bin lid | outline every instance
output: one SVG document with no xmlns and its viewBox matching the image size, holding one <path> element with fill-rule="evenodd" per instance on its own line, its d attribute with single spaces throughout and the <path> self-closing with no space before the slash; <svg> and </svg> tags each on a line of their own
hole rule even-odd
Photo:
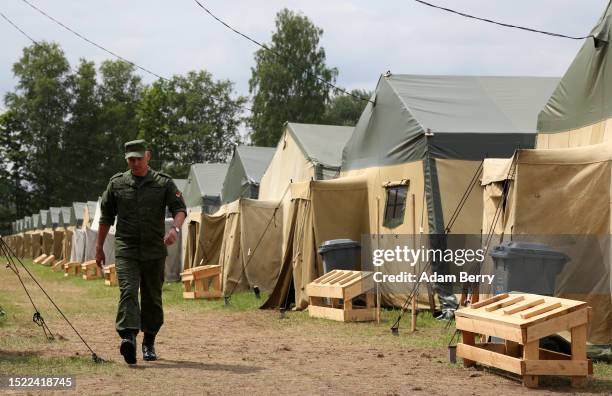
<svg viewBox="0 0 612 396">
<path fill-rule="evenodd" d="M 349 249 L 353 248 L 360 247 L 359 243 L 350 239 L 337 239 L 325 241 L 319 246 L 318 253 L 321 254 L 334 250 Z"/>
<path fill-rule="evenodd" d="M 522 258 L 526 257 L 531 258 L 538 258 L 550 260 L 558 260 L 562 264 L 570 260 L 570 257 L 563 253 L 555 250 L 544 244 L 515 241 L 508 241 L 494 247 L 493 248 L 490 254 L 493 258 L 501 258 L 505 259 L 518 258 Z"/>
</svg>

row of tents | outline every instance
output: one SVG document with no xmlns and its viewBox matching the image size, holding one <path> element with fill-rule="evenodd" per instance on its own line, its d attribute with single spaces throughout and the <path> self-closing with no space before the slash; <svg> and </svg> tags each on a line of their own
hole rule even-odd
<svg viewBox="0 0 612 396">
<path fill-rule="evenodd" d="M 266 308 L 286 307 L 307 308 L 306 284 L 323 274 L 322 256 L 316 250 L 326 240 L 348 238 L 378 247 L 394 248 L 398 235 L 467 235 L 494 236 L 497 242 L 529 236 L 566 235 L 570 240 L 551 247 L 564 251 L 571 259 L 558 276 L 554 295 L 588 301 L 594 310 L 588 333 L 589 343 L 609 351 L 612 344 L 611 210 L 612 190 L 612 89 L 612 64 L 607 61 L 611 40 L 612 12 L 609 6 L 563 78 L 531 77 L 382 75 L 355 128 L 287 123 L 276 148 L 237 147 L 229 164 L 192 164 L 187 181 L 176 181 L 182 190 L 190 213 L 183 227 L 178 263 L 171 273 L 205 264 L 222 264 L 224 295 L 254 287 L 269 293 Z M 458 305 L 456 293 L 438 284 L 434 291 L 438 308 L 453 309 Z M 407 294 L 380 283 L 383 303 L 396 306 L 404 303 Z M 379 271 L 397 272 L 398 266 L 388 266 Z M 433 270 L 444 271 L 442 263 L 433 263 Z M 400 269 L 415 272 L 423 268 L 405 266 Z M 423 290 L 423 304 L 431 291 Z M 492 292 L 484 286 L 479 292 L 485 294 Z M 579 238 L 588 238 L 587 243 L 576 243 Z M 28 230 L 15 228 L 15 235 Z M 480 188 L 470 188 L 475 179 Z M 482 271 L 492 264 L 487 260 Z"/>
</svg>

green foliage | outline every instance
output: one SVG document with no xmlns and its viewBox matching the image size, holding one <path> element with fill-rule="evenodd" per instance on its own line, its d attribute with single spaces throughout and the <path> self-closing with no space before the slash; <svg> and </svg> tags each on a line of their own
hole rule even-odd
<svg viewBox="0 0 612 396">
<path fill-rule="evenodd" d="M 268 47 L 271 51 L 260 49 L 255 54 L 255 66 L 252 70 L 252 76 L 249 82 L 249 89 L 253 97 L 252 114 L 249 123 L 253 131 L 251 137 L 253 144 L 263 146 L 274 146 L 282 133 L 284 123 L 288 121 L 294 122 L 315 123 L 322 121 L 330 94 L 329 86 L 319 79 L 334 83 L 338 72 L 336 68 L 327 68 L 325 50 L 318 45 L 323 31 L 312 23 L 306 16 L 284 9 L 276 15 L 276 30 Z"/>
<path fill-rule="evenodd" d="M 244 97 L 232 98 L 233 84 L 229 81 L 215 81 L 207 71 L 190 72 L 183 76 L 174 76 L 170 81 L 160 80 L 148 86 L 144 84 L 131 64 L 121 61 L 104 61 L 96 71 L 95 63 L 82 59 L 73 71 L 58 44 L 42 42 L 23 49 L 23 56 L 14 64 L 13 69 L 17 82 L 15 90 L 4 97 L 7 112 L 0 114 L 0 194 L 5 199 L 0 202 L 0 234 L 9 234 L 11 221 L 52 206 L 64 206 L 76 201 L 94 200 L 101 194 L 112 175 L 126 169 L 123 144 L 140 136 L 149 140 L 153 147 L 152 167 L 170 172 L 174 176 L 185 176 L 191 163 L 225 161 L 231 154 L 234 145 L 240 143 L 241 106 L 247 101 Z"/>
<path fill-rule="evenodd" d="M 204 71 L 196 72 L 192 71 L 183 76 L 175 76 L 169 81 L 158 81 L 146 90 L 139 110 L 140 130 L 139 137 L 147 140 L 151 144 L 152 152 L 165 162 L 164 170 L 177 177 L 186 177 L 190 164 L 206 162 L 225 162 L 232 153 L 233 147 L 241 142 L 239 131 L 241 107 L 246 101 L 245 97 L 232 98 L 233 84 L 229 81 L 214 81 L 211 74 Z"/>
<path fill-rule="evenodd" d="M 62 144 L 65 130 L 65 121 L 68 114 L 69 102 L 68 81 L 69 65 L 62 50 L 57 44 L 45 42 L 24 48 L 22 58 L 12 66 L 17 82 L 16 90 L 6 95 L 5 102 L 11 115 L 4 127 L 9 129 L 15 139 L 14 146 L 26 152 L 27 174 L 27 181 L 31 183 L 30 205 L 34 207 L 48 207 L 62 198 L 57 170 L 62 168 L 61 160 Z M 16 184 L 17 189 L 22 187 Z"/>
<path fill-rule="evenodd" d="M 348 126 L 355 126 L 367 103 L 366 101 L 372 96 L 372 92 L 370 91 L 356 89 L 350 92 L 352 95 L 339 94 L 333 97 L 326 109 L 323 119 L 325 124 Z"/>
</svg>

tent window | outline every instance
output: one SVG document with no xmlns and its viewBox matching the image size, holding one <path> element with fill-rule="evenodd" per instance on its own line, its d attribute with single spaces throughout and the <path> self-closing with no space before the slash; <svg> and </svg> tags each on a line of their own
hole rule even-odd
<svg viewBox="0 0 612 396">
<path fill-rule="evenodd" d="M 402 184 L 404 185 L 392 185 L 386 187 L 386 203 L 383 226 L 390 228 L 394 228 L 400 225 L 404 222 L 404 218 L 408 188 L 408 185 Z"/>
</svg>

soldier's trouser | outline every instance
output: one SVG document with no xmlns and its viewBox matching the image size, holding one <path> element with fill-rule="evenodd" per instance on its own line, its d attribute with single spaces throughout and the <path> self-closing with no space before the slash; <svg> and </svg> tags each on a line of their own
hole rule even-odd
<svg viewBox="0 0 612 396">
<path fill-rule="evenodd" d="M 116 257 L 116 271 L 120 292 L 120 296 L 116 320 L 116 329 L 120 334 L 127 330 L 136 331 L 141 330 L 145 333 L 156 334 L 163 324 L 162 291 L 164 276 L 165 257 L 153 260 L 138 260 L 120 257 Z M 141 303 L 139 307 L 138 292 L 140 287 Z"/>
</svg>

